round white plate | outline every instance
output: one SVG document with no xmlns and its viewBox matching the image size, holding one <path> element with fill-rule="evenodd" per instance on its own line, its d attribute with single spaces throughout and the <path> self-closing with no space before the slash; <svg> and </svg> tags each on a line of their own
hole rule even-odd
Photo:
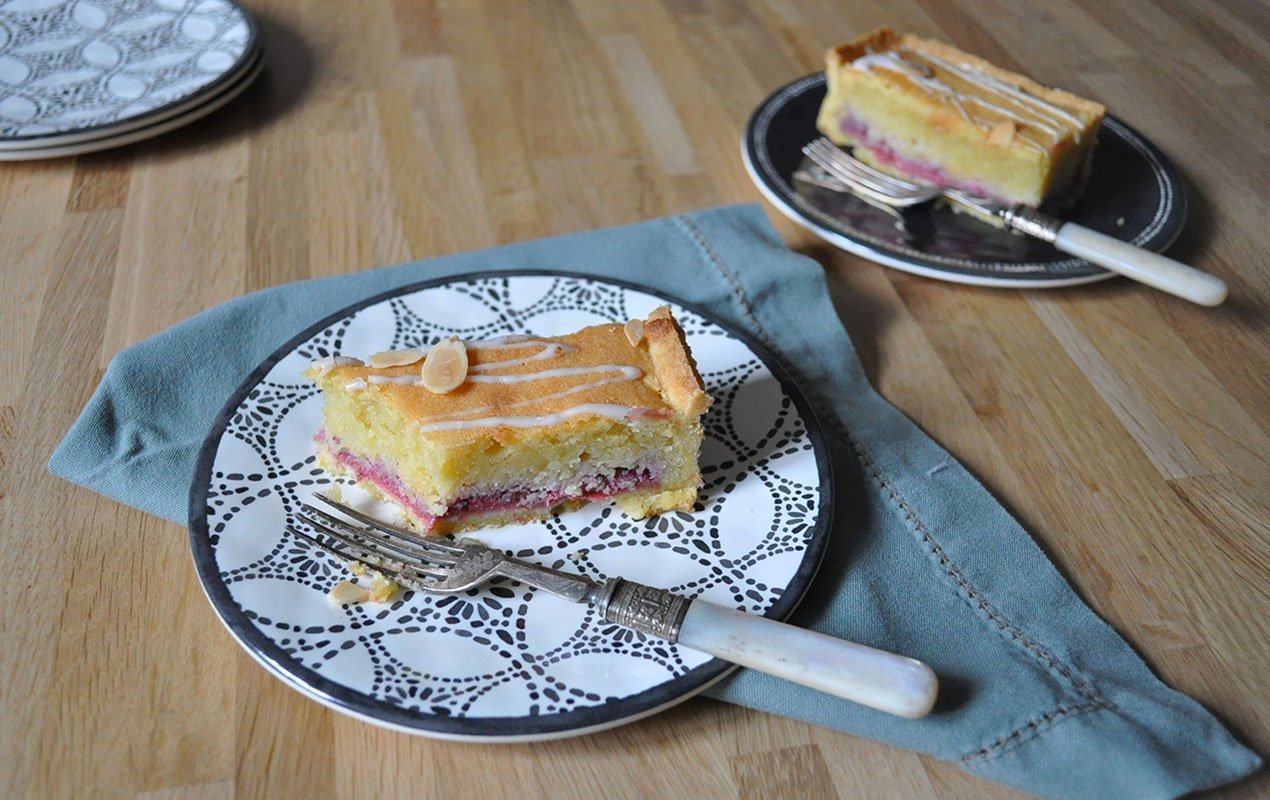
<svg viewBox="0 0 1270 800">
<path fill-rule="evenodd" d="M 704 483 L 696 510 L 634 521 L 607 504 L 594 504 L 536 523 L 479 531 L 481 540 L 515 555 L 601 580 L 617 575 L 758 614 L 782 619 L 791 612 L 814 576 L 828 535 L 832 503 L 828 454 L 804 398 L 776 361 L 757 344 L 679 302 L 627 285 L 564 274 L 519 273 L 462 277 L 406 287 L 352 306 L 298 336 L 264 362 L 227 403 L 203 447 L 191 495 L 191 545 L 198 575 L 215 610 L 238 641 L 269 670 L 314 700 L 369 721 L 412 733 L 461 740 L 524 741 L 578 735 L 631 721 L 682 701 L 725 674 L 733 665 L 599 620 L 593 610 L 503 579 L 454 597 L 407 592 L 390 604 L 338 607 L 326 595 L 348 573 L 337 560 L 284 532 L 297 504 L 333 482 L 314 462 L 312 437 L 321 420 L 321 396 L 300 374 L 312 360 L 333 353 L 362 354 L 429 343 L 450 335 L 471 339 L 514 333 L 563 334 L 588 325 L 640 317 L 668 301 L 683 328 L 715 404 L 704 419 L 706 437 L 700 458 Z"/>
<path fill-rule="evenodd" d="M 14 146 L 27 142 L 67 145 L 84 137 L 102 138 L 173 115 L 172 108 L 204 95 L 210 97 L 242 75 L 243 66 L 257 53 L 257 31 L 252 19 L 228 0 L 11 0 L 0 5 L 0 142 Z"/>
<path fill-rule="evenodd" d="M 13 139 L 0 139 L 0 153 L 28 150 L 48 150 L 93 141 L 109 139 L 144 128 L 152 127 L 176 117 L 185 115 L 203 105 L 211 103 L 226 92 L 239 91 L 246 85 L 242 80 L 249 73 L 259 70 L 262 64 L 262 52 L 258 46 L 235 69 L 206 91 L 182 101 L 171 104 L 149 115 L 131 118 L 112 125 L 99 126 L 87 130 L 47 137 L 33 137 Z"/>
<path fill-rule="evenodd" d="M 253 61 L 248 64 L 246 71 L 236 83 L 225 87 L 219 94 L 210 98 L 201 98 L 189 110 L 156 123 L 118 134 L 99 138 L 91 138 L 73 143 L 15 149 L 0 149 L 0 161 L 26 161 L 80 155 L 119 147 L 158 136 L 190 124 L 218 110 L 236 98 L 254 82 L 264 67 L 263 55 L 257 52 Z"/>
</svg>

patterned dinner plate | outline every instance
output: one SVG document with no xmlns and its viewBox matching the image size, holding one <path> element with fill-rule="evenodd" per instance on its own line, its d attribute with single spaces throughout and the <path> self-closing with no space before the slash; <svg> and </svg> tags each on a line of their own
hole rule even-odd
<svg viewBox="0 0 1270 800">
<path fill-rule="evenodd" d="M 796 176 L 805 170 L 815 176 L 815 168 L 800 150 L 819 135 L 814 122 L 827 88 L 823 72 L 800 78 L 777 90 L 756 108 L 742 137 L 741 148 L 747 170 L 758 189 L 786 216 L 837 247 L 891 267 L 932 278 L 975 285 L 1021 288 L 1050 288 L 1081 284 L 1113 277 L 1114 273 L 1059 251 L 1043 241 L 1001 230 L 943 206 L 924 204 L 902 211 L 879 209 L 850 194 L 827 189 Z M 1178 237 L 1185 222 L 1187 205 L 1185 185 L 1169 160 L 1143 136 L 1116 118 L 1108 115 L 1099 134 L 1088 185 L 1074 206 L 1062 214 L 1063 218 L 1152 251 L 1163 251 Z"/>
<path fill-rule="evenodd" d="M 169 119 L 213 98 L 241 79 L 259 53 L 256 24 L 239 6 L 222 0 L 0 0 L 0 147 L 6 149 L 69 144 L 115 135 Z"/>
<path fill-rule="evenodd" d="M 829 456 L 806 400 L 776 359 L 756 342 L 696 308 L 635 286 L 562 273 L 516 272 L 467 276 L 405 287 L 349 307 L 300 334 L 262 363 L 227 403 L 205 441 L 191 492 L 189 531 L 196 571 L 216 612 L 242 647 L 284 682 L 331 708 L 398 730 L 446 739 L 524 741 L 578 735 L 629 722 L 681 702 L 725 675 L 733 665 L 602 621 L 594 611 L 504 579 L 453 597 L 404 592 L 387 604 L 334 605 L 327 592 L 348 573 L 340 562 L 284 531 L 299 502 L 338 483 L 316 466 L 312 438 L 321 418 L 321 397 L 300 374 L 312 360 L 334 353 L 361 354 L 426 344 L 451 335 L 470 340 L 520 332 L 557 336 L 591 324 L 628 321 L 668 302 L 682 325 L 714 404 L 706 416 L 701 462 L 704 484 L 695 510 L 635 522 L 610 505 L 594 504 L 535 523 L 479 531 L 480 540 L 518 556 L 601 580 L 617 575 L 780 620 L 791 612 L 812 580 L 825 546 L 832 510 Z"/>
<path fill-rule="evenodd" d="M 247 64 L 244 75 L 212 97 L 201 97 L 187 109 L 179 109 L 171 116 L 157 117 L 138 127 L 129 126 L 116 133 L 70 141 L 50 140 L 27 143 L 22 148 L 0 146 L 0 161 L 25 161 L 74 156 L 119 147 L 149 139 L 188 125 L 218 110 L 234 100 L 246 90 L 262 72 L 265 62 L 263 57 L 258 54 Z"/>
</svg>

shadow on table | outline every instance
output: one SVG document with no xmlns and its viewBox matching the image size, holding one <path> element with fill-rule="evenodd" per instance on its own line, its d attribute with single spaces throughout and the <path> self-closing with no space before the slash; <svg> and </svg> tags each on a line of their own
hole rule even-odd
<svg viewBox="0 0 1270 800">
<path fill-rule="evenodd" d="M 257 78 L 240 95 L 207 116 L 163 135 L 131 145 L 77 157 L 80 163 L 103 167 L 130 161 L 139 154 L 160 159 L 177 156 L 255 132 L 268 127 L 297 108 L 314 85 L 318 67 L 316 52 L 291 28 L 268 15 L 255 12 L 263 48 L 263 69 Z"/>
</svg>

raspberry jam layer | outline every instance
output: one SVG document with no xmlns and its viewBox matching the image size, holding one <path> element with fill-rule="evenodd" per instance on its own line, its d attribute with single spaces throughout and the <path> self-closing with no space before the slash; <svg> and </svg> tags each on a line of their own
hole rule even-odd
<svg viewBox="0 0 1270 800">
<path fill-rule="evenodd" d="M 407 509 L 424 532 L 430 532 L 440 520 L 453 521 L 467 517 L 518 510 L 531 511 L 551 508 L 571 500 L 602 501 L 628 492 L 658 487 L 661 478 L 649 468 L 620 468 L 609 474 L 584 477 L 574 487 L 521 487 L 483 494 L 461 497 L 452 502 L 443 515 L 433 515 L 423 500 L 404 485 L 397 474 L 381 461 L 364 458 L 338 447 L 338 441 L 330 441 L 321 431 L 315 439 L 336 465 L 350 473 L 357 481 L 374 486 L 387 497 Z"/>
<path fill-rule="evenodd" d="M 425 532 L 431 531 L 439 517 L 431 513 L 422 499 L 410 492 L 400 480 L 396 473 L 389 470 L 382 461 L 374 461 L 356 456 L 346 450 L 338 449 L 333 442 L 327 439 L 322 431 L 314 438 L 335 464 L 352 475 L 359 482 L 373 485 L 388 498 L 405 507 Z"/>
<path fill-rule="evenodd" d="M 840 125 L 842 131 L 871 153 L 877 163 L 922 183 L 931 184 L 943 187 L 960 189 L 974 195 L 1009 202 L 980 182 L 961 179 L 951 176 L 940 166 L 927 162 L 906 158 L 898 154 L 886 139 L 871 137 L 868 126 L 852 116 L 842 118 Z"/>
</svg>

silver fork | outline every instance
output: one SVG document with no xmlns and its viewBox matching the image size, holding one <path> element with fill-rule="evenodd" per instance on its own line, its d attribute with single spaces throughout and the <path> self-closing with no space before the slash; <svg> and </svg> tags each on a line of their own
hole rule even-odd
<svg viewBox="0 0 1270 800">
<path fill-rule="evenodd" d="M 923 717 L 932 708 L 937 690 L 936 676 L 922 662 L 619 578 L 612 578 L 603 583 L 518 559 L 469 539 L 442 541 L 376 519 L 318 493 L 317 497 L 342 517 L 306 503 L 296 515 L 313 533 L 291 524 L 286 530 L 348 561 L 356 562 L 389 576 L 407 588 L 430 593 L 451 594 L 471 589 L 501 575 L 573 601 L 593 605 L 602 619 L 907 719 Z"/>
<path fill-rule="evenodd" d="M 898 207 L 908 207 L 944 197 L 968 209 L 982 218 L 1000 220 L 1008 230 L 1016 230 L 1050 243 L 1057 249 L 1084 259 L 1137 281 L 1198 304 L 1212 306 L 1220 304 L 1227 296 L 1227 285 L 1219 278 L 1179 262 L 1077 224 L 1063 221 L 1022 205 L 1009 206 L 955 189 L 913 182 L 884 173 L 858 160 L 822 136 L 803 147 L 803 153 L 852 192 L 865 199 Z"/>
</svg>

